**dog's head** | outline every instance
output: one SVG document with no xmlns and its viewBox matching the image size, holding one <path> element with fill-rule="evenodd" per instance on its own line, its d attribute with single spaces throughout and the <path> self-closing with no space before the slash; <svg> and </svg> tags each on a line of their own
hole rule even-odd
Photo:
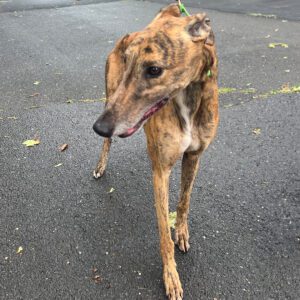
<svg viewBox="0 0 300 300">
<path fill-rule="evenodd" d="M 143 125 L 145 121 L 162 107 L 181 90 L 188 86 L 192 81 L 199 81 L 202 72 L 208 62 L 208 58 L 203 53 L 205 49 L 213 48 L 214 36 L 210 26 L 210 21 L 204 13 L 180 18 L 180 10 L 176 4 L 162 9 L 152 22 L 142 31 L 127 35 L 120 40 L 111 53 L 107 61 L 106 75 L 107 93 L 108 100 L 104 111 L 93 127 L 96 132 L 102 136 L 109 137 L 116 135 L 122 137 L 129 137 Z"/>
</svg>

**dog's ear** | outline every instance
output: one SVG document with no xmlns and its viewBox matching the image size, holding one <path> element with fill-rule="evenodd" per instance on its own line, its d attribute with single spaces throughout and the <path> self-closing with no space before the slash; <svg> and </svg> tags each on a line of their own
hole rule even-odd
<svg viewBox="0 0 300 300">
<path fill-rule="evenodd" d="M 214 45 L 214 35 L 210 25 L 210 19 L 204 14 L 198 14 L 196 15 L 191 17 L 191 21 L 189 23 L 187 27 L 187 30 L 191 37 L 193 42 L 197 42 L 204 41 L 206 45 L 207 44 L 210 45 Z"/>
<path fill-rule="evenodd" d="M 157 15 L 154 20 L 156 20 L 160 18 L 172 16 L 175 17 L 180 17 L 181 15 L 181 13 L 178 4 L 171 4 L 166 7 L 161 9 Z"/>
</svg>

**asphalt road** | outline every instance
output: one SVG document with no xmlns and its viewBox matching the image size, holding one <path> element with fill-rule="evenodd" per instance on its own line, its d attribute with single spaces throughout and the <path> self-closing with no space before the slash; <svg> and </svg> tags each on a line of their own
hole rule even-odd
<svg viewBox="0 0 300 300">
<path fill-rule="evenodd" d="M 0 284 L 0 299 L 164 299 L 161 263 L 152 188 L 150 165 L 147 157 L 144 134 L 140 132 L 129 139 L 115 139 L 106 176 L 97 181 L 92 178 L 92 171 L 97 161 L 101 141 L 91 129 L 103 106 L 104 76 L 105 57 L 117 39 L 123 34 L 140 29 L 148 23 L 162 5 L 149 2 L 122 1 L 84 5 L 74 5 L 56 8 L 2 10 L 0 17 Z M 299 93 L 280 93 L 281 85 L 299 86 L 300 43 L 299 39 L 300 25 L 297 21 L 282 22 L 281 18 L 256 17 L 207 9 L 215 31 L 220 59 L 220 84 L 228 93 L 220 95 L 221 121 L 217 138 L 204 155 L 200 172 L 193 191 L 190 218 L 191 250 L 186 256 L 176 250 L 176 258 L 184 289 L 186 299 L 300 299 L 300 289 L 299 131 Z M 179 187 L 180 169 L 178 164 L 172 175 L 170 191 L 171 211 L 175 210 Z M 34 148 L 27 148 L 21 143 L 38 135 L 42 143 Z M 287 43 L 288 47 L 269 48 L 268 44 L 274 42 Z M 62 143 L 68 143 L 69 147 L 63 154 L 57 150 Z M 191 12 L 198 12 L 196 7 L 188 7 Z M 24 250 L 17 254 L 20 245 Z"/>
</svg>

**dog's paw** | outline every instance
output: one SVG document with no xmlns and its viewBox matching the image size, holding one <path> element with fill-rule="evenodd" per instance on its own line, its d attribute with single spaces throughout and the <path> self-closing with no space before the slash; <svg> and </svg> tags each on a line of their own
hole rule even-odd
<svg viewBox="0 0 300 300">
<path fill-rule="evenodd" d="M 93 176 L 96 180 L 97 179 L 103 176 L 105 170 L 100 168 L 93 171 Z"/>
<path fill-rule="evenodd" d="M 188 251 L 190 247 L 189 240 L 189 235 L 187 222 L 178 226 L 176 226 L 175 233 L 175 244 L 178 245 L 179 249 L 184 252 L 186 252 Z"/>
<path fill-rule="evenodd" d="M 165 266 L 164 269 L 163 276 L 166 292 L 166 294 L 169 300 L 182 300 L 183 298 L 183 291 L 179 277 L 178 273 L 175 266 Z"/>
</svg>

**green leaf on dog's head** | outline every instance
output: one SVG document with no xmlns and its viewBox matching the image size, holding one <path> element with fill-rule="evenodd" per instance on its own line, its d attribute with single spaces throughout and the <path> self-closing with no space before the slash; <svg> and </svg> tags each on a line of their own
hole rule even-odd
<svg viewBox="0 0 300 300">
<path fill-rule="evenodd" d="M 27 140 L 22 143 L 24 145 L 28 147 L 32 147 L 36 145 L 40 144 L 40 140 L 38 139 L 34 139 L 30 140 Z"/>
</svg>

